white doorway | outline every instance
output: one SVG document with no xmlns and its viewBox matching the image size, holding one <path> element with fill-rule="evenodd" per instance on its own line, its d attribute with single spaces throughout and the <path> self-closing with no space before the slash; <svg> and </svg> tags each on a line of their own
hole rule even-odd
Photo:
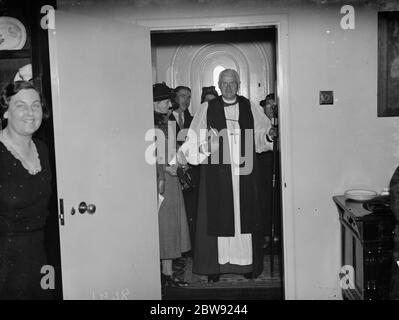
<svg viewBox="0 0 399 320">
<path fill-rule="evenodd" d="M 282 237 L 284 240 L 283 255 L 284 271 L 284 294 L 286 299 L 291 299 L 295 298 L 296 293 L 294 277 L 295 272 L 294 251 L 293 217 L 291 180 L 291 158 L 288 92 L 288 53 L 289 51 L 287 29 L 287 15 L 274 15 L 269 16 L 233 17 L 228 18 L 198 19 L 190 20 L 186 19 L 176 20 L 140 20 L 139 24 L 146 26 L 152 31 L 173 32 L 179 31 L 190 32 L 203 30 L 214 31 L 222 31 L 234 29 L 250 29 L 254 30 L 260 28 L 275 27 L 277 31 L 276 44 L 276 77 L 275 82 L 269 81 L 267 85 L 272 86 L 275 90 L 280 108 L 279 115 L 281 128 L 280 132 L 281 162 L 282 208 L 283 221 L 282 230 Z M 170 74 L 170 78 L 166 80 L 172 87 L 174 84 L 174 77 Z M 157 75 L 153 66 L 153 77 Z M 193 101 L 195 98 L 195 94 L 193 94 Z M 160 80 L 155 78 L 154 81 Z M 242 91 L 241 94 L 246 95 Z"/>
</svg>

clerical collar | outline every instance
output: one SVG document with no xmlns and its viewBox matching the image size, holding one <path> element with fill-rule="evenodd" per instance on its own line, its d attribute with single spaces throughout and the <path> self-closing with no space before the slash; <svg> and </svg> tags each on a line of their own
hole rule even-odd
<svg viewBox="0 0 399 320">
<path fill-rule="evenodd" d="M 224 103 L 224 107 L 232 106 L 236 104 L 237 104 L 237 100 L 236 98 L 233 100 L 228 100 L 222 97 Z"/>
</svg>

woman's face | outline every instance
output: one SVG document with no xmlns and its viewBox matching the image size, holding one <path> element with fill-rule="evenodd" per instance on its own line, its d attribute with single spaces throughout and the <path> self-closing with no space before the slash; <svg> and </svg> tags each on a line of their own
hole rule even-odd
<svg viewBox="0 0 399 320">
<path fill-rule="evenodd" d="M 173 107 L 172 106 L 170 99 L 165 99 L 160 101 L 154 102 L 154 110 L 159 113 L 166 114 L 169 112 L 169 108 Z"/>
<path fill-rule="evenodd" d="M 37 91 L 33 89 L 21 89 L 18 93 L 11 97 L 8 109 L 3 116 L 7 119 L 7 127 L 17 133 L 21 135 L 28 136 L 32 135 L 40 126 L 42 121 L 43 113 L 40 97 Z"/>
</svg>

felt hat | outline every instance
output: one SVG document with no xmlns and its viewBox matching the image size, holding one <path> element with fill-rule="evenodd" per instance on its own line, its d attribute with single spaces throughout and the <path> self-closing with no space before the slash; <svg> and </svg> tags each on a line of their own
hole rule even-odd
<svg viewBox="0 0 399 320">
<path fill-rule="evenodd" d="M 201 99 L 201 103 L 203 103 L 205 99 L 206 95 L 211 94 L 215 96 L 216 97 L 218 97 L 218 94 L 215 88 L 215 86 L 210 86 L 208 87 L 203 87 L 202 90 Z"/>
<path fill-rule="evenodd" d="M 153 101 L 159 101 L 173 98 L 174 95 L 172 90 L 163 82 L 161 83 L 157 83 L 153 85 Z"/>
<path fill-rule="evenodd" d="M 273 93 L 269 94 L 268 94 L 265 99 L 261 100 L 259 103 L 260 106 L 265 107 L 266 105 L 266 101 L 271 99 L 274 100 L 275 100 L 275 94 Z"/>
</svg>

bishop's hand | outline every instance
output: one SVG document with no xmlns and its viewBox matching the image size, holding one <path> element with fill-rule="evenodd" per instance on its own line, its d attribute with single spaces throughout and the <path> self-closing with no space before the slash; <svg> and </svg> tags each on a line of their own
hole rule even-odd
<svg viewBox="0 0 399 320">
<path fill-rule="evenodd" d="M 201 152 L 210 154 L 215 152 L 219 150 L 219 137 L 218 133 L 215 129 L 211 128 L 208 131 L 208 137 L 207 142 L 202 145 L 200 149 Z"/>
<path fill-rule="evenodd" d="M 180 166 L 184 167 L 188 165 L 188 162 L 184 153 L 180 148 L 177 152 L 176 156 L 177 160 L 177 162 Z"/>
</svg>

